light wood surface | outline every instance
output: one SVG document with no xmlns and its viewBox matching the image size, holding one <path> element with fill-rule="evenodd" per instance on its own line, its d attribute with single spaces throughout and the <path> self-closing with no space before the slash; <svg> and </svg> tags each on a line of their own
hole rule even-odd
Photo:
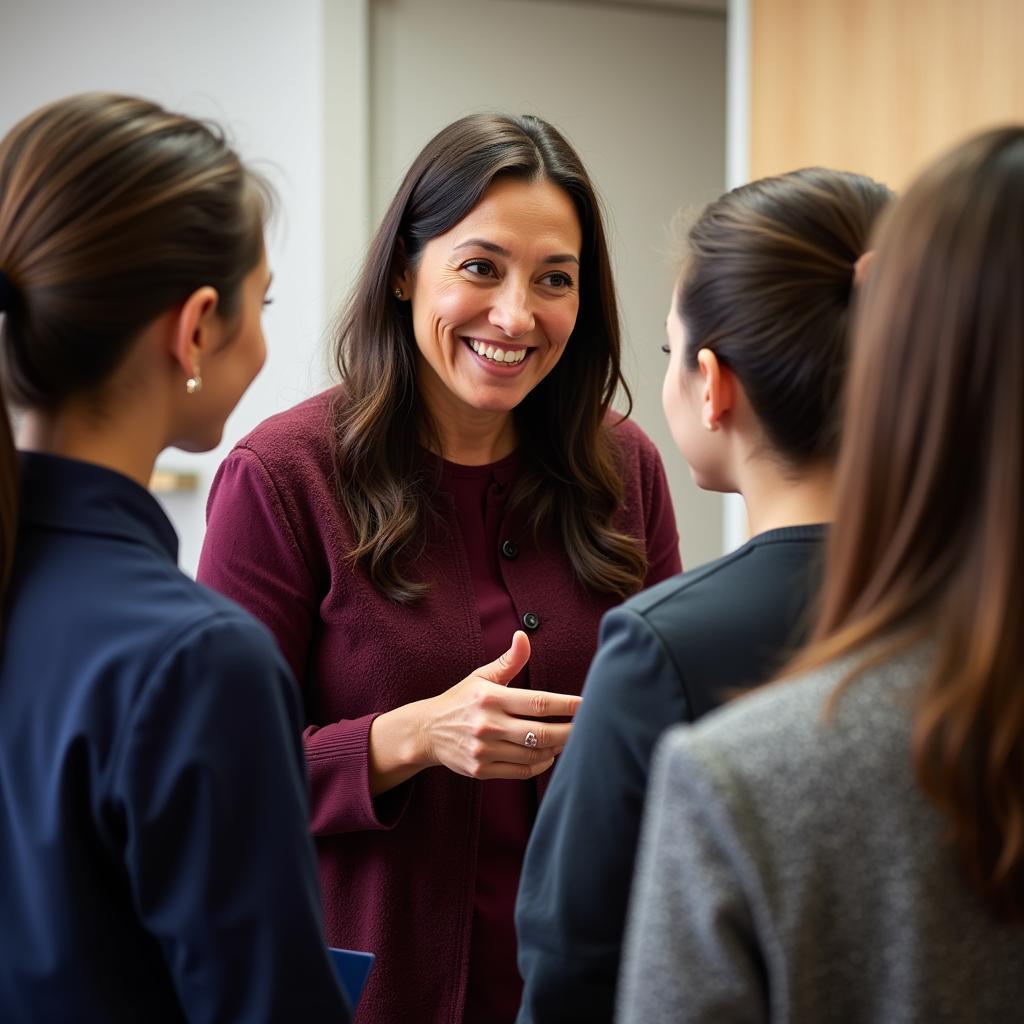
<svg viewBox="0 0 1024 1024">
<path fill-rule="evenodd" d="M 1024 120 L 1024 0 L 751 0 L 751 178 L 818 163 L 867 173 L 901 190 L 924 164 L 967 135 L 989 125 Z"/>
<path fill-rule="evenodd" d="M 190 493 L 198 490 L 199 482 L 199 477 L 196 472 L 188 471 L 180 471 L 156 468 L 149 481 L 149 490 L 154 494 Z"/>
</svg>

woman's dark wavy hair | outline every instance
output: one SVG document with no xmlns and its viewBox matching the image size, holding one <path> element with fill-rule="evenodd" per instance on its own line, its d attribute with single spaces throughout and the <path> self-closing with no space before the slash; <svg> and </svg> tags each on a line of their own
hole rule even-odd
<svg viewBox="0 0 1024 1024">
<path fill-rule="evenodd" d="M 835 460 L 838 448 L 841 395 L 848 365 L 854 262 L 867 250 L 873 226 L 893 196 L 889 189 L 866 176 L 823 168 L 807 168 L 755 181 L 730 191 L 706 207 L 688 233 L 686 260 L 678 294 L 678 311 L 689 336 L 683 363 L 695 370 L 698 350 L 708 348 L 738 377 L 766 435 L 772 453 L 797 470 L 810 462 Z"/>
<path fill-rule="evenodd" d="M 526 509 L 535 535 L 553 529 L 583 586 L 624 597 L 642 587 L 647 560 L 641 541 L 616 531 L 611 523 L 625 493 L 606 421 L 617 388 L 630 398 L 620 371 L 620 332 L 610 264 L 597 196 L 579 157 L 558 130 L 537 117 L 478 114 L 459 119 L 434 137 L 411 165 L 371 244 L 363 271 L 341 321 L 334 354 L 342 385 L 332 406 L 332 447 L 338 498 L 352 523 L 355 539 L 351 559 L 364 565 L 377 589 L 397 602 L 410 603 L 426 594 L 427 584 L 410 576 L 408 566 L 422 542 L 437 478 L 423 467 L 416 441 L 440 450 L 437 434 L 420 400 L 416 378 L 416 347 L 410 315 L 392 294 L 394 275 L 419 260 L 428 241 L 450 230 L 467 215 L 496 179 L 546 180 L 556 184 L 571 198 L 582 228 L 579 314 L 571 337 L 556 367 L 514 411 L 520 440 L 521 472 L 509 505 Z"/>
<path fill-rule="evenodd" d="M 218 290 L 218 314 L 232 321 L 239 311 L 241 283 L 263 255 L 263 227 L 273 201 L 268 185 L 242 164 L 217 127 L 163 109 L 150 101 L 116 94 L 88 93 L 59 100 L 27 116 L 0 141 L 0 267 L 11 286 L 0 321 L 0 361 L 5 395 L 19 407 L 53 409 L 74 396 L 97 395 L 148 323 L 205 284 Z M 19 466 L 5 409 L 0 411 L 0 595 L 13 563 L 19 500 Z"/>
</svg>

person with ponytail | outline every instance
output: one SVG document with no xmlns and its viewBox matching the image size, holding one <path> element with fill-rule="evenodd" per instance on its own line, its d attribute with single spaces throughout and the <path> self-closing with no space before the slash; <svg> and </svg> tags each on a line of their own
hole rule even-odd
<svg viewBox="0 0 1024 1024">
<path fill-rule="evenodd" d="M 270 194 L 214 128 L 137 98 L 86 93 L 44 107 L 15 125 L 0 143 L 0 365 L 5 395 L 17 414 L 17 453 L 6 411 L 0 417 L 0 521 L 3 607 L 0 654 L 0 1017 L 5 1021 L 346 1021 L 350 1012 L 334 976 L 322 932 L 294 681 L 266 630 L 237 606 L 187 578 L 176 566 L 178 537 L 147 486 L 158 453 L 168 445 L 199 452 L 219 443 L 226 418 L 265 361 L 260 319 L 270 278 L 262 239 Z"/>
<path fill-rule="evenodd" d="M 926 169 L 884 221 L 858 312 L 820 611 L 812 636 L 779 679 L 692 728 L 672 730 L 656 755 L 628 930 L 620 1009 L 626 1024 L 670 1021 L 1006 1021 L 1020 1019 L 1024 997 L 1024 327 L 1024 126 L 975 135 Z"/>
<path fill-rule="evenodd" d="M 668 313 L 663 409 L 674 439 L 699 487 L 743 495 L 752 539 L 734 552 L 655 586 L 606 615 L 599 648 L 588 675 L 581 710 L 529 844 L 516 912 L 520 968 L 526 982 L 518 1024 L 611 1022 L 625 917 L 651 754 L 658 736 L 673 723 L 695 720 L 739 688 L 761 683 L 777 670 L 804 632 L 807 608 L 816 590 L 832 499 L 840 395 L 848 360 L 850 311 L 873 224 L 890 199 L 889 190 L 869 178 L 815 167 L 745 184 L 706 206 L 686 234 L 682 267 Z"/>
</svg>

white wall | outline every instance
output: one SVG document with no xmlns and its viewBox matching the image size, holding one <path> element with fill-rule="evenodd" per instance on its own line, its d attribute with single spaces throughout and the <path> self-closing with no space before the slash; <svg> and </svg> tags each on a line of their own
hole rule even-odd
<svg viewBox="0 0 1024 1024">
<path fill-rule="evenodd" d="M 727 31 L 726 187 L 731 189 L 750 181 L 751 81 L 750 65 L 751 0 L 728 0 Z M 743 544 L 749 536 L 746 507 L 740 494 L 724 495 L 723 510 L 723 551 L 731 551 Z"/>
<path fill-rule="evenodd" d="M 324 0 L 180 0 L 171 3 L 118 0 L 0 0 L 0 135 L 40 104 L 83 90 L 107 90 L 140 94 L 186 113 L 213 118 L 227 126 L 243 157 L 253 161 L 270 177 L 279 192 L 282 211 L 268 238 L 269 259 L 274 272 L 273 303 L 264 317 L 269 349 L 268 364 L 229 421 L 222 447 L 199 457 L 172 451 L 162 457 L 161 466 L 199 472 L 199 493 L 171 496 L 164 501 L 181 536 L 181 566 L 194 572 L 203 533 L 205 495 L 214 471 L 232 442 L 258 422 L 310 393 L 324 381 L 321 339 L 325 319 L 324 236 L 322 19 Z"/>
</svg>

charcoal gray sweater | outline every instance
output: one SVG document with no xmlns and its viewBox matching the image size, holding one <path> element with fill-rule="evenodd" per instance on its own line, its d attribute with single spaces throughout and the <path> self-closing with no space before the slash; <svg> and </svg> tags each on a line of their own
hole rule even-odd
<svg viewBox="0 0 1024 1024">
<path fill-rule="evenodd" d="M 916 787 L 910 757 L 910 706 L 927 664 L 920 651 L 863 674 L 840 698 L 834 720 L 824 721 L 824 705 L 844 669 L 832 666 L 792 682 L 770 687 L 709 716 L 699 726 L 674 728 L 658 747 L 629 919 L 619 1001 L 619 1020 L 629 1024 L 693 1021 L 880 1021 L 1024 1021 L 1024 928 L 1000 926 L 964 884 L 943 838 L 947 822 Z"/>
</svg>

